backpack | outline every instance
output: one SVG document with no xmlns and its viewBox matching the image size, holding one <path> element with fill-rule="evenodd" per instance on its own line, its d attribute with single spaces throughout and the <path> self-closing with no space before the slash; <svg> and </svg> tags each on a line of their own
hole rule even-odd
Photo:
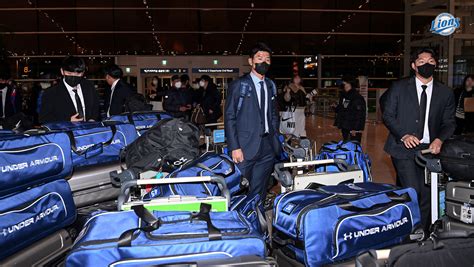
<svg viewBox="0 0 474 267">
<path fill-rule="evenodd" d="M 243 101 L 246 96 L 249 96 L 251 89 L 251 85 L 246 81 L 240 81 L 240 94 L 238 103 L 237 108 L 237 114 L 239 113 L 242 107 Z M 265 78 L 265 83 L 269 82 L 272 88 L 271 87 L 272 93 L 272 97 L 276 97 L 277 94 L 276 87 L 275 83 L 270 79 L 269 78 Z"/>
<path fill-rule="evenodd" d="M 154 106 L 146 103 L 145 97 L 141 94 L 135 93 L 126 99 L 125 106 L 125 111 L 128 112 L 147 111 L 151 111 L 153 107 Z"/>
<path fill-rule="evenodd" d="M 182 119 L 163 119 L 158 123 L 125 148 L 123 152 L 122 156 L 128 169 L 137 174 L 149 170 L 158 170 L 162 169 L 163 171 L 170 172 L 182 165 L 199 157 L 199 129 L 193 124 Z"/>
</svg>

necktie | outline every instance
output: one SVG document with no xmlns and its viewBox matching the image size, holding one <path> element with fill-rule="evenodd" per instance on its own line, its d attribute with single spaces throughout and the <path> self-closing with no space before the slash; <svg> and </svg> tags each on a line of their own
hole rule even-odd
<svg viewBox="0 0 474 267">
<path fill-rule="evenodd" d="M 419 125 L 418 136 L 420 140 L 422 140 L 424 135 L 424 129 L 426 113 L 427 105 L 427 95 L 426 93 L 427 85 L 422 85 L 423 92 L 421 94 L 420 102 Z"/>
<path fill-rule="evenodd" d="M 266 133 L 266 122 L 267 120 L 265 110 L 266 100 L 264 87 L 264 83 L 262 80 L 260 83 L 259 81 L 260 87 L 260 100 L 261 98 L 260 105 L 260 111 L 261 117 L 264 123 L 263 132 Z"/>
<path fill-rule="evenodd" d="M 3 110 L 3 90 L 4 89 L 0 90 L 0 118 L 3 118 L 4 113 Z"/>
<path fill-rule="evenodd" d="M 79 115 L 80 116 L 84 119 L 84 113 L 82 103 L 79 96 L 77 92 L 77 88 L 74 88 L 73 91 L 75 94 L 75 98 L 77 110 L 77 112 Z"/>
</svg>

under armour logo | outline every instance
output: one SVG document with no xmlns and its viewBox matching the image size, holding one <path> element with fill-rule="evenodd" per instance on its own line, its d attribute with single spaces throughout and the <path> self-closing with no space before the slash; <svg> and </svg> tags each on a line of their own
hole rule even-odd
<svg viewBox="0 0 474 267">
<path fill-rule="evenodd" d="M 345 241 L 349 239 L 349 240 L 353 238 L 352 233 L 352 232 L 348 233 L 344 233 L 344 239 Z"/>
<path fill-rule="evenodd" d="M 181 157 L 181 158 L 173 163 L 173 165 L 178 166 L 188 161 L 187 160 L 187 159 L 183 157 Z"/>
<path fill-rule="evenodd" d="M 6 229 L 3 229 L 2 233 L 1 231 L 0 234 L 2 234 L 3 236 L 7 236 L 7 234 L 8 234 Z"/>
</svg>

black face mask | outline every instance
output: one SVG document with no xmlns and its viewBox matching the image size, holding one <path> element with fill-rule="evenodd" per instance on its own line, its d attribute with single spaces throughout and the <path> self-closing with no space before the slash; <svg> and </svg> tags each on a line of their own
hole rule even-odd
<svg viewBox="0 0 474 267">
<path fill-rule="evenodd" d="M 265 75 L 268 71 L 270 67 L 270 64 L 269 64 L 265 62 L 260 62 L 262 63 L 255 63 L 255 71 L 260 74 L 263 75 Z"/>
<path fill-rule="evenodd" d="M 82 77 L 80 76 L 73 76 L 65 75 L 64 78 L 66 83 L 72 87 L 76 87 L 82 80 Z"/>
<path fill-rule="evenodd" d="M 434 73 L 435 67 L 435 65 L 428 63 L 424 63 L 426 64 L 417 67 L 418 71 L 419 74 L 423 77 L 427 79 L 428 78 L 432 77 Z"/>
</svg>

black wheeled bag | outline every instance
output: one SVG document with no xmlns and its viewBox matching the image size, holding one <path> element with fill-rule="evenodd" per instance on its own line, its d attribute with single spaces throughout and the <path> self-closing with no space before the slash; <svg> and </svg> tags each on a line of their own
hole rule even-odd
<svg viewBox="0 0 474 267">
<path fill-rule="evenodd" d="M 443 145 L 441 150 L 440 157 L 442 167 L 443 171 L 447 173 L 453 180 L 474 180 L 474 172 L 472 171 L 474 167 L 474 137 L 460 136 L 450 139 L 446 140 Z"/>
<path fill-rule="evenodd" d="M 474 181 L 460 181 L 458 182 L 448 182 L 446 186 L 446 199 L 445 203 L 446 209 L 446 213 L 449 217 L 470 225 L 474 227 Z"/>
<path fill-rule="evenodd" d="M 422 266 L 457 267 L 472 267 L 474 262 L 474 232 L 462 231 L 449 231 L 433 234 L 429 240 L 421 242 L 403 245 L 392 248 L 390 252 L 388 266 L 399 267 L 418 267 Z"/>
</svg>

